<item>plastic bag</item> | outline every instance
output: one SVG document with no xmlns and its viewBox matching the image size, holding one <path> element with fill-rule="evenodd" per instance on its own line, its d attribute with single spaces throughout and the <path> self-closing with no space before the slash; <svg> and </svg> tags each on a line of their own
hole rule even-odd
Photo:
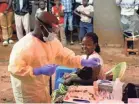
<svg viewBox="0 0 139 104">
<path fill-rule="evenodd" d="M 117 78 L 113 86 L 113 89 L 112 94 L 115 100 L 122 100 L 123 91 L 123 87 L 124 83 L 123 83 L 118 79 L 120 78 Z"/>
</svg>

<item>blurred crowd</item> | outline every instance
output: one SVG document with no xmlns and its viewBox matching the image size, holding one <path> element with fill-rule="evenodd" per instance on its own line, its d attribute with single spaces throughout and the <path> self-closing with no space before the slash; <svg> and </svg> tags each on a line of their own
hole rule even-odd
<svg viewBox="0 0 139 104">
<path fill-rule="evenodd" d="M 35 19 L 40 12 L 46 11 L 50 12 L 56 16 L 59 21 L 59 27 L 60 31 L 57 36 L 57 38 L 61 41 L 64 46 L 67 45 L 68 41 L 72 46 L 74 44 L 73 33 L 75 30 L 78 34 L 78 37 L 80 44 L 82 40 L 86 33 L 93 32 L 93 12 L 94 14 L 93 0 L 1 0 L 0 3 L 0 21 L 1 29 L 2 33 L 3 45 L 6 46 L 9 44 L 15 43 L 14 42 L 12 39 L 13 29 L 12 25 L 14 19 L 16 34 L 19 41 L 25 34 L 26 34 L 30 32 L 31 30 L 31 25 L 30 18 L 32 11 L 32 7 L 33 5 L 37 5 L 38 9 L 36 10 Z"/>
</svg>

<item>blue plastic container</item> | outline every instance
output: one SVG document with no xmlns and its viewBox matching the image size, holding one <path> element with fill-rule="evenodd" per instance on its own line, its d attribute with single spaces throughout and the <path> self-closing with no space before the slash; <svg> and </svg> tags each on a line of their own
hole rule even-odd
<svg viewBox="0 0 139 104">
<path fill-rule="evenodd" d="M 55 89 L 58 89 L 59 85 L 59 84 L 63 82 L 63 78 L 62 78 L 64 74 L 65 73 L 69 73 L 76 72 L 76 69 L 72 68 L 62 67 L 64 66 L 60 66 L 58 67 L 57 67 L 56 71 L 55 84 Z"/>
</svg>

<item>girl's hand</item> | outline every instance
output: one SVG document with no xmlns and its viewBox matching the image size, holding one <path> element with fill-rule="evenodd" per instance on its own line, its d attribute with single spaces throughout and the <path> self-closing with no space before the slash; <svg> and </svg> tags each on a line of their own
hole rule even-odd
<svg viewBox="0 0 139 104">
<path fill-rule="evenodd" d="M 81 65 L 85 67 L 86 65 L 86 67 L 90 67 L 94 68 L 95 67 L 100 66 L 100 59 L 96 58 L 92 58 L 90 59 L 82 59 L 81 61 Z"/>
</svg>

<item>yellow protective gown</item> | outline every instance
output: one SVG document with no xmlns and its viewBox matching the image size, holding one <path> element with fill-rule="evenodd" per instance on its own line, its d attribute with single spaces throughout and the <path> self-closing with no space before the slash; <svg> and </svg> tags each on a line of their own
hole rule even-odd
<svg viewBox="0 0 139 104">
<path fill-rule="evenodd" d="M 34 76 L 33 73 L 33 68 L 35 68 L 43 66 L 49 64 L 56 64 L 65 66 L 70 67 L 76 67 L 80 68 L 82 67 L 80 63 L 81 63 L 81 57 L 79 56 L 75 56 L 74 52 L 68 49 L 63 47 L 59 40 L 56 39 L 56 37 L 53 41 L 45 42 L 45 43 L 41 41 L 35 37 L 31 35 L 33 33 L 29 33 L 29 34 L 22 38 L 20 41 L 15 44 L 12 50 L 10 57 L 10 61 L 9 63 L 8 70 L 11 74 L 11 80 L 14 96 L 17 104 L 18 103 L 50 103 L 51 100 L 48 89 L 49 76 L 39 75 L 41 76 Z"/>
</svg>

